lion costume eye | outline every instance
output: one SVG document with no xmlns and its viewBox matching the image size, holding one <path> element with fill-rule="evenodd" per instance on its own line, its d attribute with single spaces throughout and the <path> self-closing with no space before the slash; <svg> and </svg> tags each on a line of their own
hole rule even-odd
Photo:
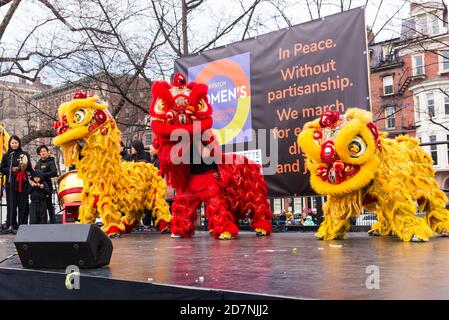
<svg viewBox="0 0 449 320">
<path fill-rule="evenodd" d="M 348 150 L 352 158 L 357 158 L 361 156 L 365 151 L 367 147 L 365 142 L 360 136 L 356 136 L 349 144 L 348 146 Z"/>
<path fill-rule="evenodd" d="M 367 125 L 358 119 L 351 119 L 338 133 L 335 142 L 335 148 L 342 162 L 353 165 L 361 165 L 365 163 L 375 155 L 376 147 L 373 134 L 367 126 Z"/>
<path fill-rule="evenodd" d="M 86 110 L 84 109 L 79 109 L 75 112 L 74 117 L 74 122 L 75 124 L 79 124 L 83 122 L 85 118 L 86 114 Z"/>
</svg>

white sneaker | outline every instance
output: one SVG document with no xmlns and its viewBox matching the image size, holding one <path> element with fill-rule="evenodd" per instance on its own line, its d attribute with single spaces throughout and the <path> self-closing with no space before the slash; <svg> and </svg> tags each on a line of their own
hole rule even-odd
<svg viewBox="0 0 449 320">
<path fill-rule="evenodd" d="M 171 237 L 172 238 L 181 238 L 181 236 L 176 234 L 173 234 L 172 232 Z"/>
<path fill-rule="evenodd" d="M 426 242 L 427 240 L 422 239 L 415 235 L 414 235 L 411 240 L 413 242 Z"/>
</svg>

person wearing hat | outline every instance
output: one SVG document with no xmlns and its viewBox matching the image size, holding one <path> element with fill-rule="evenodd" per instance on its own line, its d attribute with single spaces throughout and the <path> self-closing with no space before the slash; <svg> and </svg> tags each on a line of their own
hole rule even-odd
<svg viewBox="0 0 449 320">
<path fill-rule="evenodd" d="M 31 202 L 30 207 L 30 224 L 47 224 L 47 198 L 50 193 L 51 195 L 51 190 L 47 182 L 43 179 L 42 175 L 39 171 L 35 171 L 32 175 L 30 185 L 31 185 L 30 198 Z"/>
</svg>

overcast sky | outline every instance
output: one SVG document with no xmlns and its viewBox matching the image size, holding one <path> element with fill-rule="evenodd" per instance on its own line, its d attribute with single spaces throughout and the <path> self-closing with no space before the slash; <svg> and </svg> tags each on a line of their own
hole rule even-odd
<svg viewBox="0 0 449 320">
<path fill-rule="evenodd" d="M 379 40 L 383 40 L 391 37 L 397 35 L 400 30 L 400 24 L 401 18 L 407 17 L 409 10 L 409 5 L 408 1 L 400 0 L 369 0 L 366 10 L 366 17 L 367 25 L 372 25 L 375 20 L 374 29 L 376 33 L 392 15 L 399 10 L 399 12 L 384 31 L 379 34 Z M 20 38 L 39 21 L 50 15 L 49 11 L 33 0 L 23 0 L 18 9 L 10 25 L 7 30 L 5 41 L 12 42 Z M 308 12 L 305 0 L 287 1 L 281 1 L 287 9 L 288 18 L 295 24 L 305 22 L 310 20 L 310 16 Z M 214 0 L 207 0 L 206 3 L 207 8 L 210 12 L 210 18 L 223 16 L 223 11 L 230 15 L 237 12 L 241 9 L 236 5 L 232 6 L 232 1 Z M 323 0 L 322 13 L 323 16 L 335 13 L 339 11 L 340 0 Z M 272 5 L 262 4 L 258 9 L 259 16 L 271 16 L 275 10 Z M 352 7 L 356 7 L 365 4 L 366 0 L 352 0 Z M 270 31 L 277 30 L 279 27 L 273 24 L 264 27 Z M 6 5 L 1 8 L 0 12 L 3 17 L 9 6 L 10 5 Z M 382 3 L 381 8 L 376 18 L 377 9 L 380 3 Z M 207 21 L 197 22 L 202 26 L 207 25 Z M 149 1 L 142 0 L 143 5 Z M 63 3 L 65 0 L 59 0 L 58 3 Z M 253 1 L 247 1 L 249 5 Z M 283 27 L 287 27 L 286 23 Z"/>
</svg>

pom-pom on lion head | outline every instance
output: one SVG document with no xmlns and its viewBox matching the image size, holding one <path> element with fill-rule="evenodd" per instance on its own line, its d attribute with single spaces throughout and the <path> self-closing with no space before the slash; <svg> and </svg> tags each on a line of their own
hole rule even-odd
<svg viewBox="0 0 449 320">
<path fill-rule="evenodd" d="M 349 110 L 343 115 L 334 110 L 325 112 L 320 118 L 306 124 L 298 139 L 298 143 L 306 155 L 308 168 L 311 174 L 311 184 L 314 190 L 321 194 L 340 195 L 349 193 L 367 186 L 373 178 L 380 164 L 381 144 L 376 126 L 372 123 L 371 114 L 367 111 L 355 108 Z"/>
</svg>

